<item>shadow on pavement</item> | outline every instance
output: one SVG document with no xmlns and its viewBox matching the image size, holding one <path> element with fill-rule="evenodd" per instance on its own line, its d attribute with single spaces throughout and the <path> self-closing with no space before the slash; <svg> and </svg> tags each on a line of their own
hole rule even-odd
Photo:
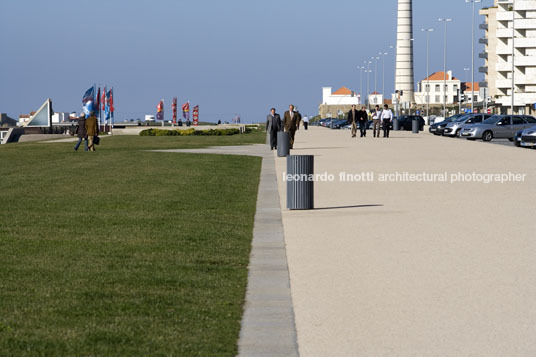
<svg viewBox="0 0 536 357">
<path fill-rule="evenodd" d="M 324 207 L 314 208 L 314 210 L 326 210 L 341 209 L 358 208 L 377 207 L 382 207 L 385 205 L 379 204 L 370 204 L 366 205 L 352 205 L 348 206 L 330 207 Z"/>
</svg>

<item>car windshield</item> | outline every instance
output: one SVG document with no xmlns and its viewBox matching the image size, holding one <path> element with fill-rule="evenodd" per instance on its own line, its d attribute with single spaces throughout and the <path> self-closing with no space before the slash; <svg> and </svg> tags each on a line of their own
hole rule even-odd
<svg viewBox="0 0 536 357">
<path fill-rule="evenodd" d="M 484 121 L 483 120 L 483 124 L 495 124 L 504 116 L 496 115 L 489 118 Z"/>
<path fill-rule="evenodd" d="M 462 122 L 470 118 L 472 116 L 468 115 L 464 115 L 456 119 L 456 122 Z"/>
</svg>

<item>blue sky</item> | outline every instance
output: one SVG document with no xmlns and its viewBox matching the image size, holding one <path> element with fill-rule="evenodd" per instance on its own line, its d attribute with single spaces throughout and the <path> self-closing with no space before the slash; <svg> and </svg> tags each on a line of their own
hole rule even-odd
<svg viewBox="0 0 536 357">
<path fill-rule="evenodd" d="M 268 1 L 238 0 L 219 1 L 213 0 L 107 0 L 84 1 L 62 0 L 0 0 L 0 111 L 14 117 L 38 108 L 46 98 L 51 97 L 56 111 L 81 111 L 81 95 L 94 83 L 115 87 L 116 119 L 142 118 L 144 114 L 154 114 L 158 100 L 165 99 L 166 118 L 170 116 L 172 96 L 178 96 L 180 104 L 189 99 L 192 105 L 200 104 L 200 121 L 230 120 L 237 112 L 247 122 L 262 121 L 272 105 L 282 112 L 293 102 L 303 114 L 316 115 L 321 99 L 321 86 L 331 86 L 335 89 L 343 85 L 360 92 L 359 72 L 356 67 L 379 52 L 389 52 L 385 64 L 386 93 L 393 92 L 394 56 L 389 48 L 396 40 L 396 0 L 361 1 L 357 0 L 274 0 Z M 430 71 L 443 70 L 443 26 L 437 20 L 438 16 L 454 18 L 448 29 L 448 66 L 462 81 L 466 79 L 463 68 L 471 66 L 471 5 L 462 0 L 414 0 L 415 75 L 417 81 L 426 75 L 426 43 L 421 28 L 430 27 L 436 28 L 431 36 Z M 378 88 L 381 89 L 381 60 L 378 67 Z M 492 0 L 484 0 L 478 7 L 492 5 Z M 476 24 L 483 23 L 483 17 L 476 15 Z M 477 55 L 475 67 L 484 65 Z M 476 38 L 482 37 L 482 31 L 477 29 Z M 483 77 L 477 72 L 477 81 Z"/>
</svg>

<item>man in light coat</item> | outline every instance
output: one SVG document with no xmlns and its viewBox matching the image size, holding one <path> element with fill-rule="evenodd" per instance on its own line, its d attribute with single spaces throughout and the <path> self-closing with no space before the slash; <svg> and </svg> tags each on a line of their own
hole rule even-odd
<svg viewBox="0 0 536 357">
<path fill-rule="evenodd" d="M 88 140 L 88 147 L 89 151 L 95 151 L 94 138 L 96 135 L 97 137 L 99 132 L 98 129 L 97 118 L 93 112 L 91 112 L 89 117 L 86 119 L 85 124 Z"/>
<path fill-rule="evenodd" d="M 279 114 L 277 114 L 275 108 L 271 108 L 270 114 L 268 116 L 267 114 L 266 126 L 266 130 L 267 132 L 270 136 L 270 144 L 271 150 L 277 149 L 277 132 L 282 130 L 281 129 L 281 119 Z"/>
</svg>

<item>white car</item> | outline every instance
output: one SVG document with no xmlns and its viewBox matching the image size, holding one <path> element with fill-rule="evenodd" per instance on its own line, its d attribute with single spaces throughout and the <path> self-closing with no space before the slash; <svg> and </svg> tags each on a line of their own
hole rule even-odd
<svg viewBox="0 0 536 357">
<path fill-rule="evenodd" d="M 525 147 L 536 147 L 536 126 L 535 126 L 523 130 L 521 133 L 521 137 L 520 146 Z"/>
</svg>

